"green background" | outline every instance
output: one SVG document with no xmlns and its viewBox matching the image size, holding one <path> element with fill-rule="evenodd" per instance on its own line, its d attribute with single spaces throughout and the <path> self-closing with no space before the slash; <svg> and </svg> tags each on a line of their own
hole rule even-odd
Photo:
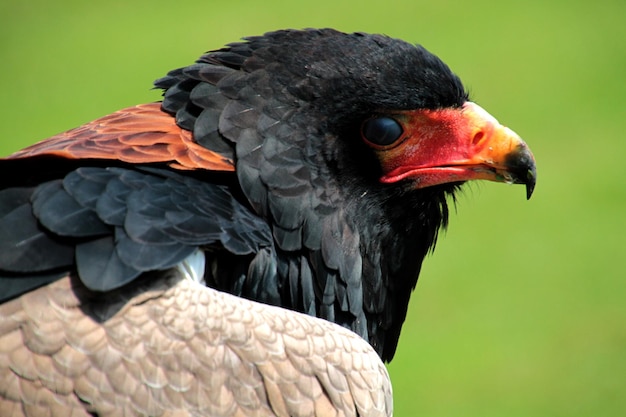
<svg viewBox="0 0 626 417">
<path fill-rule="evenodd" d="M 283 2 L 275 0 L 179 2 L 111 0 L 97 2 L 36 0 L 4 2 L 0 6 L 0 151 L 1 155 L 126 106 L 159 99 L 159 92 L 150 89 L 152 81 L 170 69 L 189 64 L 203 52 L 240 38 L 279 28 L 332 27 L 346 31 L 379 32 L 424 45 L 447 62 L 471 90 L 472 98 L 526 139 L 537 156 L 538 184 L 534 197 L 527 203 L 523 187 L 489 183 L 472 183 L 460 197 L 448 232 L 442 235 L 435 254 L 426 260 L 395 359 L 390 366 L 397 416 L 626 416 L 626 173 L 624 169 L 626 114 L 626 1 L 552 1 L 498 2 L 478 0 L 472 2 L 438 1 L 351 1 Z"/>
</svg>

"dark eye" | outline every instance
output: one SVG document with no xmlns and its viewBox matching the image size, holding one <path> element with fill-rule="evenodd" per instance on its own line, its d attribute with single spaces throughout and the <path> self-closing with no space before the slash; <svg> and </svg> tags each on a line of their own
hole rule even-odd
<svg viewBox="0 0 626 417">
<path fill-rule="evenodd" d="M 384 146 L 390 145 L 399 139 L 403 132 L 402 126 L 394 118 L 383 116 L 381 117 L 376 117 L 366 120 L 363 124 L 361 129 L 363 138 L 375 145 Z"/>
</svg>

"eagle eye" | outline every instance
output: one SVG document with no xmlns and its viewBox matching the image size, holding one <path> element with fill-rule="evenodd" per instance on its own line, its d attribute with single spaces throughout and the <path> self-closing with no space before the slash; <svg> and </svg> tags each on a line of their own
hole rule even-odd
<svg viewBox="0 0 626 417">
<path fill-rule="evenodd" d="M 366 141 L 374 145 L 381 146 L 387 146 L 392 144 L 398 140 L 403 134 L 403 129 L 399 122 L 392 117 L 384 116 L 378 116 L 367 119 L 363 123 L 361 129 L 361 135 Z"/>
</svg>

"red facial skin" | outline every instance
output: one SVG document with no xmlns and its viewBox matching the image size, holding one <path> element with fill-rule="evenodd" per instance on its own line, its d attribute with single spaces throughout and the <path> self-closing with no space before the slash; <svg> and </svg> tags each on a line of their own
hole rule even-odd
<svg viewBox="0 0 626 417">
<path fill-rule="evenodd" d="M 460 108 L 449 108 L 437 110 L 424 110 L 397 112 L 395 116 L 405 130 L 403 136 L 392 144 L 384 147 L 372 145 L 378 155 L 383 171 L 380 181 L 384 183 L 392 183 L 407 179 L 413 180 L 415 188 L 422 188 L 445 183 L 481 179 L 502 182 L 527 182 L 527 178 L 520 181 L 513 169 L 516 160 L 523 156 L 532 164 L 532 171 L 527 175 L 534 180 L 534 159 L 525 142 L 514 132 L 498 123 L 496 119 L 475 103 L 467 102 Z"/>
</svg>

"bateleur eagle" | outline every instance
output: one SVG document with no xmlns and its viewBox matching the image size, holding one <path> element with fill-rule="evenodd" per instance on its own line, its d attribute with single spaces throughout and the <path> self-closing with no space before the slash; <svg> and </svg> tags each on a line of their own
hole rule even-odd
<svg viewBox="0 0 626 417">
<path fill-rule="evenodd" d="M 536 181 L 534 158 L 524 141 L 470 100 L 461 82 L 442 61 L 424 49 L 390 37 L 323 30 L 269 32 L 203 55 L 195 64 L 174 70 L 154 84 L 165 92 L 163 101 L 124 109 L 40 142 L 0 160 L 0 415 L 152 415 L 189 415 L 374 416 L 391 414 L 391 387 L 382 361 L 392 359 L 422 261 L 448 220 L 447 202 L 465 181 L 479 179 L 525 184 L 529 198 Z"/>
</svg>

